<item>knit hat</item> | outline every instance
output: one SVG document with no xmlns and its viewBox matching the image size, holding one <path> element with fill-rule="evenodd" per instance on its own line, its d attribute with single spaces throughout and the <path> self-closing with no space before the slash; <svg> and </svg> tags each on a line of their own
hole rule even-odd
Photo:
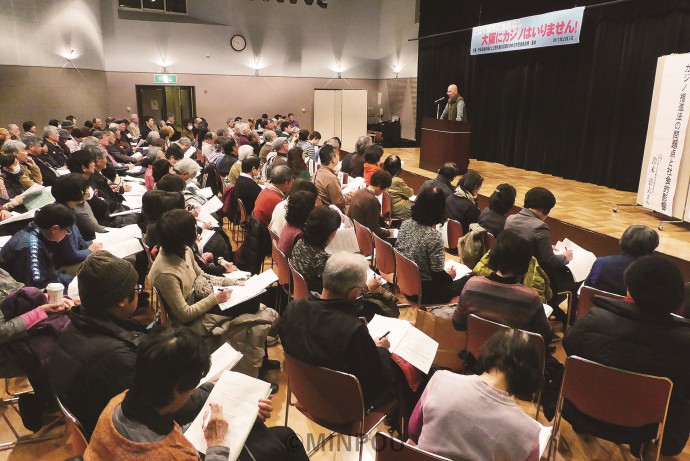
<svg viewBox="0 0 690 461">
<path fill-rule="evenodd" d="M 79 293 L 83 305 L 97 309 L 107 309 L 113 307 L 120 301 L 131 295 L 137 282 L 138 276 L 132 264 L 105 251 L 100 251 L 90 255 L 81 265 L 77 274 Z"/>
<path fill-rule="evenodd" d="M 682 275 L 676 264 L 668 258 L 652 255 L 639 258 L 629 266 L 625 274 L 625 281 L 630 295 L 638 306 L 649 315 L 656 316 L 664 316 L 676 311 L 684 300 L 684 283 Z"/>
</svg>

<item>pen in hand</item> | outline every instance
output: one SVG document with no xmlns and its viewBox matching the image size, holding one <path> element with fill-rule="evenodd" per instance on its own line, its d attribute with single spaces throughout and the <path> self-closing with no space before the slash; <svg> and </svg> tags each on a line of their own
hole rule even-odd
<svg viewBox="0 0 690 461">
<path fill-rule="evenodd" d="M 385 338 L 389 335 L 391 331 L 386 332 L 383 336 L 382 335 L 379 339 L 379 340 L 383 340 Z"/>
</svg>

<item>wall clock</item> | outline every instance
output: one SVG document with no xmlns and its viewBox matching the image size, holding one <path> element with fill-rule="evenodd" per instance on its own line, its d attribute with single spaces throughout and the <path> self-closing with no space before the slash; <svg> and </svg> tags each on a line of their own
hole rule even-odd
<svg viewBox="0 0 690 461">
<path fill-rule="evenodd" d="M 234 50 L 239 52 L 240 51 L 244 50 L 246 47 L 246 38 L 241 35 L 237 34 L 232 37 L 230 42 L 231 46 Z"/>
</svg>

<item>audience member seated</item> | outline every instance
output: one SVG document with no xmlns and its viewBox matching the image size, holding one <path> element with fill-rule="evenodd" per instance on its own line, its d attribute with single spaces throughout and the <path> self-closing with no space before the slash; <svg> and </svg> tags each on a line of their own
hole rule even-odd
<svg viewBox="0 0 690 461">
<path fill-rule="evenodd" d="M 310 158 L 314 159 L 315 151 L 314 144 L 310 141 L 312 141 L 311 136 L 309 130 L 303 129 L 299 131 L 298 138 L 298 142 L 296 143 L 296 147 L 300 148 L 302 152 L 303 158 L 303 162 Z"/>
<path fill-rule="evenodd" d="M 85 454 L 85 459 L 98 460 L 125 459 L 147 457 L 173 459 L 201 459 L 195 448 L 185 437 L 180 427 L 172 416 L 189 401 L 200 380 L 209 371 L 211 363 L 209 350 L 203 341 L 193 332 L 183 329 L 160 329 L 149 334 L 138 349 L 133 385 L 129 390 L 114 397 L 102 413 Z M 257 420 L 245 444 L 240 460 L 248 459 L 259 460 L 308 460 L 301 443 L 294 444 L 295 434 L 291 429 L 284 427 L 266 428 L 263 422 L 270 417 L 273 408 L 270 400 L 262 399 L 258 402 Z M 230 423 L 225 419 L 220 405 L 211 403 L 205 411 L 209 418 L 203 432 L 207 443 L 205 461 L 220 461 L 229 459 L 229 448 L 224 445 Z"/>
<path fill-rule="evenodd" d="M 244 329 L 240 338 L 233 336 L 231 330 L 227 340 L 235 349 L 243 353 L 243 357 L 237 367 L 252 376 L 257 376 L 264 357 L 264 344 L 272 325 L 277 319 L 277 313 L 271 309 L 260 306 L 257 299 L 249 300 L 227 310 L 221 310 L 219 304 L 226 302 L 230 297 L 233 289 L 228 288 L 214 292 L 213 286 L 230 286 L 233 282 L 226 278 L 204 274 L 195 261 L 191 247 L 196 243 L 196 222 L 192 214 L 184 210 L 172 210 L 167 212 L 158 220 L 156 230 L 161 249 L 152 266 L 149 275 L 150 285 L 158 290 L 170 310 L 169 314 L 174 325 L 185 325 L 203 336 L 215 350 L 226 340 L 221 335 L 226 332 L 222 326 L 231 320 L 244 314 L 251 314 L 252 322 L 265 323 L 265 327 L 257 330 L 258 337 L 254 337 Z"/>
<path fill-rule="evenodd" d="M 160 244 L 156 231 L 156 224 L 159 218 L 169 211 L 175 209 L 185 209 L 185 204 L 183 196 L 178 192 L 171 192 L 158 189 L 144 193 L 142 197 L 142 210 L 141 214 L 145 224 L 145 232 L 144 239 L 146 244 L 151 248 Z"/>
<path fill-rule="evenodd" d="M 427 187 L 418 196 L 411 210 L 411 218 L 403 223 L 399 231 L 396 247 L 400 253 L 417 264 L 421 279 L 424 303 L 445 303 L 461 293 L 463 280 L 455 281 L 455 270 L 452 266 L 447 272 L 444 268 L 445 256 L 443 241 L 440 233 L 433 227 L 445 222 L 445 198 L 444 191 L 439 187 Z"/>
<path fill-rule="evenodd" d="M 69 175 L 61 176 L 52 188 L 51 192 L 57 203 L 61 203 L 71 209 L 75 216 L 76 221 L 76 225 L 82 237 L 86 240 L 93 240 L 96 236 L 96 232 L 102 233 L 107 231 L 104 227 L 99 224 L 94 215 L 88 202 L 93 196 L 93 191 L 85 175 L 81 174 L 70 173 Z M 98 247 L 98 244 L 94 244 L 94 248 Z"/>
<path fill-rule="evenodd" d="M 321 164 L 314 176 L 313 181 L 317 188 L 318 195 L 324 205 L 335 205 L 344 213 L 351 198 L 351 194 L 343 194 L 340 182 L 335 170 L 339 160 L 336 152 L 330 144 L 326 144 L 319 150 L 319 157 Z"/>
<path fill-rule="evenodd" d="M 426 188 L 437 187 L 443 191 L 445 199 L 453 195 L 456 187 L 451 184 L 459 174 L 459 171 L 455 163 L 446 163 L 439 169 L 437 177 L 434 179 L 425 181 L 420 188 L 418 194 L 421 194 Z"/>
<path fill-rule="evenodd" d="M 387 171 L 379 170 L 372 175 L 370 184 L 366 188 L 355 191 L 352 197 L 348 210 L 348 217 L 353 220 L 368 228 L 383 240 L 391 236 L 390 230 L 381 228 L 380 224 L 381 216 L 381 204 L 378 199 L 383 193 L 391 185 L 392 179 L 390 175 Z"/>
<path fill-rule="evenodd" d="M 626 296 L 626 288 L 624 278 L 625 271 L 637 258 L 652 254 L 659 244 L 659 234 L 654 230 L 644 225 L 632 225 L 626 229 L 619 242 L 621 253 L 617 255 L 598 257 L 595 261 L 584 285 L 608 292 L 618 294 L 622 296 Z"/>
<path fill-rule="evenodd" d="M 71 322 L 60 337 L 50 363 L 50 377 L 53 390 L 62 403 L 70 410 L 83 425 L 87 439 L 91 436 L 99 416 L 112 398 L 131 388 L 135 382 L 135 366 L 138 349 L 147 332 L 146 328 L 131 318 L 138 305 L 137 274 L 133 265 L 103 250 L 92 255 L 83 263 L 78 274 L 79 295 L 82 305 L 71 309 Z M 181 424 L 191 423 L 202 408 L 211 389 L 212 384 L 206 384 L 195 390 L 188 404 L 175 414 L 175 420 Z"/>
<path fill-rule="evenodd" d="M 407 185 L 400 175 L 402 171 L 402 162 L 399 156 L 393 154 L 388 156 L 384 162 L 383 167 L 392 177 L 392 183 L 388 190 L 391 200 L 391 214 L 392 218 L 398 219 L 403 221 L 410 218 L 411 214 L 412 201 L 410 199 L 414 194 L 413 189 Z"/>
<path fill-rule="evenodd" d="M 258 185 L 255 178 L 259 177 L 261 168 L 260 159 L 254 156 L 250 156 L 242 161 L 241 167 L 242 171 L 236 181 L 233 191 L 234 196 L 242 201 L 248 216 L 252 215 L 257 198 L 263 189 Z"/>
<path fill-rule="evenodd" d="M 90 184 L 96 193 L 94 199 L 89 200 L 92 207 L 97 218 L 102 225 L 113 225 L 113 221 L 110 219 L 109 214 L 128 210 L 129 208 L 124 205 L 124 193 L 128 190 L 129 186 L 125 186 L 112 169 L 108 167 L 107 156 L 103 150 L 92 148 L 88 146 L 84 146 L 84 150 L 91 153 L 95 158 L 93 171 L 89 177 Z M 94 201 L 103 200 L 107 206 L 106 216 L 99 216 L 98 211 L 99 206 L 94 205 Z M 90 165 L 88 169 L 90 172 Z"/>
<path fill-rule="evenodd" d="M 566 267 L 567 263 L 572 260 L 572 251 L 568 250 L 559 255 L 555 254 L 551 241 L 549 226 L 545 222 L 551 210 L 556 205 L 556 198 L 549 190 L 539 187 L 530 189 L 526 194 L 523 207 L 519 213 L 509 216 L 506 221 L 505 229 L 514 229 L 532 245 L 533 253 L 539 264 L 547 273 L 553 292 L 560 293 L 568 291 L 574 292 L 578 289 Z M 554 314 L 559 321 L 566 322 L 568 317 L 558 306 L 565 298 L 565 294 L 549 302 L 554 309 Z"/>
<path fill-rule="evenodd" d="M 673 381 L 673 389 L 667 415 L 661 452 L 665 456 L 675 456 L 683 451 L 690 433 L 690 370 L 687 365 L 690 360 L 690 321 L 671 314 L 682 305 L 684 297 L 684 284 L 681 272 L 672 260 L 661 256 L 642 256 L 632 263 L 624 274 L 628 297 L 621 300 L 595 296 L 593 308 L 573 325 L 564 338 L 564 349 L 568 355 L 576 355 L 608 366 L 645 374 L 666 377 Z M 563 412 L 564 417 L 577 433 L 587 433 L 630 445 L 632 454 L 639 457 L 641 444 L 649 441 L 656 433 L 657 427 L 625 428 L 611 425 L 585 416 L 566 401 Z"/>
<path fill-rule="evenodd" d="M 13 154 L 19 162 L 22 171 L 24 175 L 22 178 L 22 184 L 25 188 L 29 188 L 34 184 L 42 184 L 42 176 L 40 168 L 30 155 L 27 152 L 25 144 L 20 141 L 9 140 L 2 144 L 2 154 Z"/>
<path fill-rule="evenodd" d="M 261 223 L 267 226 L 269 225 L 274 209 L 291 187 L 293 182 L 293 177 L 291 169 L 286 165 L 280 165 L 272 167 L 271 172 L 270 183 L 260 192 L 256 199 L 253 212 L 253 216 Z"/>
<path fill-rule="evenodd" d="M 167 159 L 163 158 L 155 161 L 152 165 L 152 174 L 154 185 L 164 176 L 172 172 L 172 165 Z"/>
<path fill-rule="evenodd" d="M 467 326 L 467 317 L 471 314 L 509 326 L 541 334 L 546 345 L 550 343 L 553 333 L 545 313 L 542 301 L 535 289 L 521 285 L 521 281 L 528 270 L 532 257 L 531 245 L 514 230 L 505 230 L 497 239 L 495 248 L 489 252 L 489 267 L 496 272 L 486 276 L 471 277 L 465 284 L 453 317 L 454 326 L 459 330 L 465 330 Z"/>
<path fill-rule="evenodd" d="M 341 222 L 339 214 L 325 205 L 314 208 L 308 216 L 302 233 L 302 237 L 293 248 L 291 261 L 296 270 L 305 278 L 309 291 L 320 293 L 323 287 L 322 277 L 324 268 L 330 255 L 325 249 L 335 236 Z"/>
<path fill-rule="evenodd" d="M 478 367 L 480 375 L 463 375 L 445 371 L 437 371 L 431 378 L 411 417 L 409 428 L 410 438 L 419 448 L 450 459 L 486 460 L 492 459 L 536 461 L 540 459 L 539 444 L 540 426 L 514 402 L 513 396 L 530 397 L 542 387 L 542 380 L 538 353 L 526 333 L 515 330 L 508 330 L 495 333 L 483 348 L 479 356 Z"/>
<path fill-rule="evenodd" d="M 489 206 L 482 210 L 478 218 L 478 223 L 496 238 L 504 230 L 507 215 L 512 209 L 514 205 L 516 196 L 516 191 L 514 187 L 505 183 L 498 185 L 489 198 Z"/>
<path fill-rule="evenodd" d="M 34 220 L 25 228 L 12 236 L 10 240 L 0 249 L 0 258 L 2 262 L 2 267 L 16 280 L 28 286 L 33 286 L 39 288 L 45 288 L 49 283 L 56 282 L 63 283 L 66 287 L 74 277 L 58 272 L 54 261 L 53 250 L 55 244 L 60 242 L 73 232 L 75 221 L 74 214 L 66 206 L 55 203 L 47 205 L 36 212 Z"/>
<path fill-rule="evenodd" d="M 33 136 L 23 138 L 23 142 L 26 146 L 26 150 L 30 157 L 36 164 L 41 172 L 42 184 L 46 186 L 52 186 L 57 178 L 57 174 L 56 170 L 59 166 L 54 160 L 47 155 L 47 151 L 42 140 Z"/>
<path fill-rule="evenodd" d="M 445 208 L 446 217 L 460 222 L 464 234 L 468 234 L 470 224 L 477 222 L 480 212 L 476 204 L 476 198 L 483 183 L 483 177 L 473 170 L 468 170 L 460 179 L 453 195 L 447 197 Z"/>
<path fill-rule="evenodd" d="M 285 199 L 276 205 L 274 209 L 269 227 L 276 235 L 280 236 L 283 228 L 286 224 L 286 217 L 287 199 L 291 195 L 299 191 L 306 191 L 312 193 L 316 198 L 318 194 L 316 187 L 312 182 L 302 179 L 295 179 L 292 186 Z"/>
<path fill-rule="evenodd" d="M 372 140 L 370 136 L 360 136 L 355 143 L 355 151 L 342 156 L 341 171 L 352 177 L 362 177 L 364 173 L 364 164 L 365 160 L 364 156 L 366 149 L 372 145 Z M 339 147 L 339 143 L 336 143 Z"/>
<path fill-rule="evenodd" d="M 57 165 L 57 167 L 63 167 L 66 163 L 68 153 L 65 153 L 61 146 L 58 144 L 59 138 L 58 128 L 50 125 L 44 126 L 43 134 L 44 142 L 47 149 L 47 156 L 51 158 Z"/>
<path fill-rule="evenodd" d="M 276 138 L 276 133 L 271 130 L 265 130 L 263 134 L 264 140 L 264 144 L 261 148 L 259 155 L 259 157 L 262 161 L 266 160 L 269 153 L 273 151 L 273 147 L 272 143 Z"/>
<path fill-rule="evenodd" d="M 388 396 L 393 383 L 393 371 L 388 349 L 390 345 L 388 338 L 375 340 L 371 337 L 366 326 L 359 320 L 355 306 L 356 299 L 361 296 L 366 287 L 368 264 L 364 256 L 342 252 L 332 256 L 323 268 L 323 287 L 320 298 L 314 295 L 290 303 L 286 308 L 279 327 L 280 336 L 285 352 L 299 360 L 315 366 L 326 367 L 356 376 L 360 382 L 366 409 L 384 400 Z"/>
<path fill-rule="evenodd" d="M 165 155 L 163 149 L 157 146 L 153 146 L 148 149 L 145 158 L 141 165 L 146 168 L 144 177 L 145 181 L 145 186 L 148 191 L 153 190 L 155 186 L 155 179 L 153 173 L 153 165 L 157 160 L 165 159 Z"/>
<path fill-rule="evenodd" d="M 367 185 L 369 185 L 372 175 L 376 172 L 381 170 L 380 160 L 384 153 L 383 148 L 379 145 L 370 145 L 365 151 L 364 157 L 365 161 L 363 168 L 364 169 L 363 176 Z"/>
<path fill-rule="evenodd" d="M 0 166 L 5 187 L 9 198 L 13 198 L 22 194 L 23 192 L 31 187 L 37 185 L 25 173 L 15 154 L 9 153 L 0 154 Z"/>
<path fill-rule="evenodd" d="M 223 153 L 216 161 L 216 171 L 223 177 L 229 176 L 230 172 L 234 165 L 238 160 L 238 156 L 239 146 L 234 138 L 219 137 L 216 142 L 220 142 Z M 228 183 L 234 183 L 237 178 L 228 178 Z"/>
<path fill-rule="evenodd" d="M 312 180 L 311 179 L 308 168 L 305 162 L 304 154 L 301 148 L 297 147 L 294 147 L 288 151 L 288 159 L 287 164 L 291 169 L 293 173 L 293 178 L 298 179 Z"/>
<path fill-rule="evenodd" d="M 310 213 L 314 209 L 316 196 L 313 193 L 305 191 L 290 193 L 286 200 L 287 204 L 285 217 L 286 223 L 279 235 L 279 239 L 277 243 L 278 248 L 288 257 L 292 256 L 292 252 L 296 238 L 301 235 L 304 226 Z"/>
</svg>

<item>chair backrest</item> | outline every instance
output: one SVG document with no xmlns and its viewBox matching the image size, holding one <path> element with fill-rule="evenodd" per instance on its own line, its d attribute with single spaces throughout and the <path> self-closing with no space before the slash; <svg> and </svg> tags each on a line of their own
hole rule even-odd
<svg viewBox="0 0 690 461">
<path fill-rule="evenodd" d="M 580 291 L 578 305 L 576 313 L 576 318 L 578 319 L 584 316 L 593 306 L 593 297 L 597 295 L 617 299 L 623 299 L 623 296 L 583 285 Z"/>
<path fill-rule="evenodd" d="M 270 235 L 273 242 L 277 242 L 279 239 L 279 237 L 269 226 L 268 230 Z"/>
<path fill-rule="evenodd" d="M 276 272 L 280 285 L 287 289 L 289 293 L 290 279 L 290 268 L 286 257 L 277 247 L 277 242 L 273 240 L 272 245 L 272 258 L 275 263 Z"/>
<path fill-rule="evenodd" d="M 238 223 L 243 223 L 247 221 L 248 221 L 248 219 L 245 206 L 244 207 L 243 201 L 239 198 L 237 198 L 237 205 L 238 211 L 237 215 L 239 219 Z"/>
<path fill-rule="evenodd" d="M 396 439 L 388 434 L 383 432 L 377 432 L 375 436 L 376 458 L 377 461 L 450 461 L 450 459 L 430 453 Z"/>
<path fill-rule="evenodd" d="M 447 368 L 454 372 L 461 372 L 463 363 L 458 354 L 464 347 L 466 343 L 466 332 L 455 330 L 451 317 L 438 316 L 420 309 L 416 315 L 415 327 L 439 343 L 439 344 L 433 364 L 437 366 Z"/>
<path fill-rule="evenodd" d="M 327 428 L 363 422 L 365 412 L 363 396 L 359 381 L 355 376 L 326 368 L 309 365 L 291 356 L 285 351 L 284 357 L 290 392 L 297 398 L 297 408 L 309 415 L 310 419 Z"/>
<path fill-rule="evenodd" d="M 357 239 L 360 251 L 358 252 L 366 257 L 372 256 L 374 252 L 374 247 L 372 233 L 370 229 L 362 225 L 355 220 L 352 220 L 354 224 Z"/>
<path fill-rule="evenodd" d="M 415 262 L 409 259 L 394 249 L 395 263 L 396 282 L 401 292 L 408 296 L 416 296 L 421 297 L 421 279 L 418 266 Z M 421 299 L 419 299 L 419 304 L 421 304 Z"/>
<path fill-rule="evenodd" d="M 382 194 L 381 209 L 381 215 L 384 219 L 389 218 L 392 212 L 392 204 L 390 194 L 385 189 Z"/>
<path fill-rule="evenodd" d="M 495 333 L 504 329 L 510 329 L 511 327 L 479 317 L 471 313 L 467 319 L 467 332 L 465 350 L 470 353 L 477 359 L 481 350 L 484 345 Z M 530 340 L 534 345 L 538 352 L 542 370 L 544 370 L 545 348 L 543 337 L 536 333 L 525 331 L 529 336 Z"/>
<path fill-rule="evenodd" d="M 463 232 L 462 227 L 459 221 L 451 219 L 449 219 L 447 223 L 447 230 L 448 250 L 453 250 L 457 251 L 458 247 L 458 243 L 459 239 L 463 236 Z"/>
<path fill-rule="evenodd" d="M 156 314 L 158 318 L 160 326 L 166 326 L 172 324 L 169 315 L 169 309 L 165 301 L 160 292 L 157 288 L 152 286 L 155 295 L 156 301 Z"/>
<path fill-rule="evenodd" d="M 489 233 L 491 232 L 487 232 L 484 234 L 485 242 L 485 247 L 486 251 L 492 250 L 495 247 L 496 239 L 493 234 Z"/>
<path fill-rule="evenodd" d="M 673 385 L 672 381 L 667 378 L 641 374 L 610 367 L 575 356 L 569 356 L 566 361 L 558 408 L 560 412 L 563 399 L 567 399 L 581 412 L 595 419 L 614 425 L 633 428 L 658 423 L 657 444 L 657 460 L 661 446 L 664 426 Z"/>
<path fill-rule="evenodd" d="M 309 290 L 306 282 L 303 276 L 294 266 L 290 260 L 288 260 L 288 264 L 292 278 L 292 293 L 293 299 L 300 299 L 305 298 L 309 296 Z"/>
<path fill-rule="evenodd" d="M 84 434 L 84 429 L 82 425 L 78 420 L 62 403 L 56 394 L 54 399 L 56 400 L 60 410 L 63 414 L 66 420 L 66 423 L 71 435 L 72 454 L 75 456 L 83 456 L 87 447 L 87 440 Z"/>
<path fill-rule="evenodd" d="M 382 277 L 390 283 L 395 283 L 395 254 L 392 245 L 379 237 L 375 234 L 373 234 L 375 245 L 375 265 Z"/>
</svg>

